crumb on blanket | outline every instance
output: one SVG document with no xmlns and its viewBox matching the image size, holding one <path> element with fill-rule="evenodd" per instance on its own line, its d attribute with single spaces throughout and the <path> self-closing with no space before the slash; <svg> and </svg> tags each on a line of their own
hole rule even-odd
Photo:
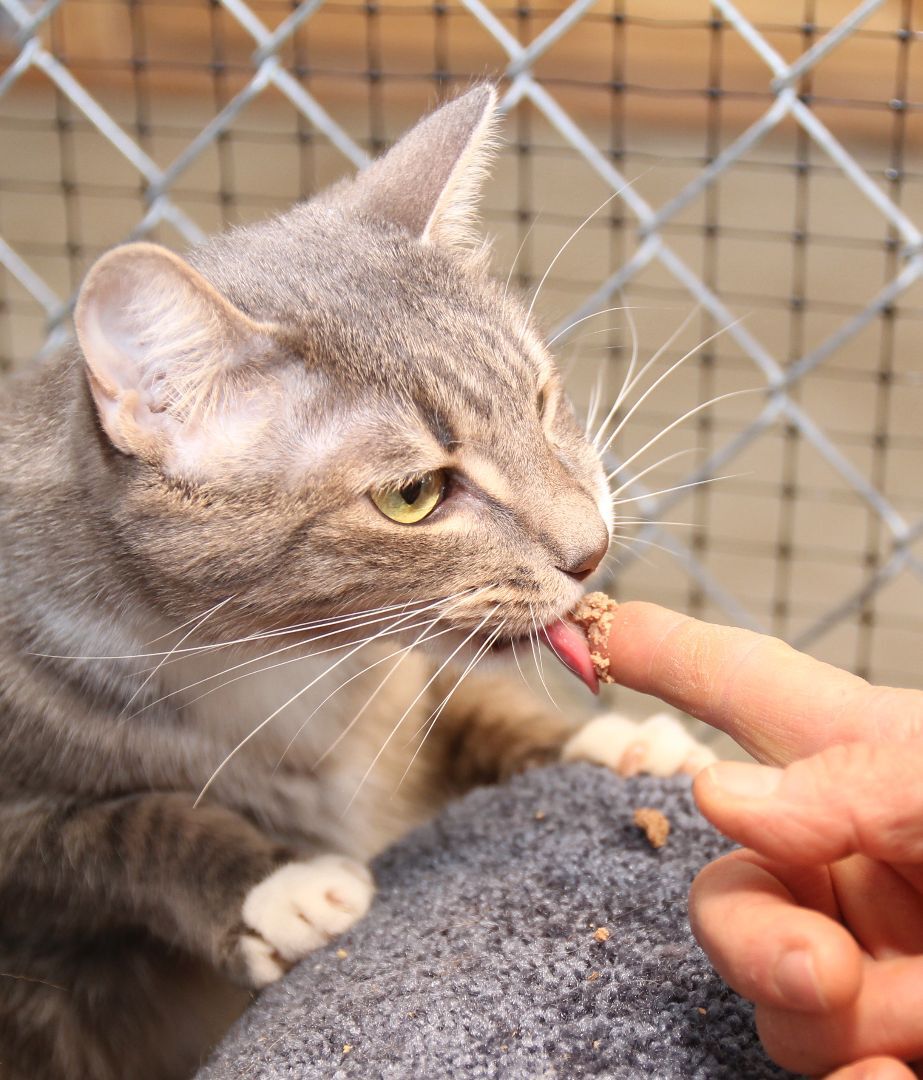
<svg viewBox="0 0 923 1080">
<path fill-rule="evenodd" d="M 618 604 L 605 594 L 597 591 L 584 595 L 570 614 L 570 619 L 584 630 L 590 647 L 590 656 L 600 682 L 611 684 L 615 681 L 609 670 L 610 664 L 605 652 L 614 613 Z"/>
<path fill-rule="evenodd" d="M 602 926 L 597 928 L 593 936 L 596 941 L 601 943 L 607 941 L 611 936 L 608 928 Z"/>
<path fill-rule="evenodd" d="M 670 831 L 670 823 L 667 817 L 660 811 L 650 807 L 641 807 L 634 810 L 634 823 L 643 830 L 650 845 L 654 848 L 660 848 L 665 845 Z"/>
</svg>

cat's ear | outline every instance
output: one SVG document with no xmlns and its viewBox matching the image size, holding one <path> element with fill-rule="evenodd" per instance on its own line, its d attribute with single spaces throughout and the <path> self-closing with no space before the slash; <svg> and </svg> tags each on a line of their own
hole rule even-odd
<svg viewBox="0 0 923 1080">
<path fill-rule="evenodd" d="M 400 225 L 426 242 L 461 249 L 469 248 L 475 240 L 476 206 L 482 182 L 487 173 L 496 147 L 497 93 L 493 86 L 482 84 L 444 105 L 422 120 L 396 143 L 392 149 L 361 172 L 355 180 L 352 196 L 355 207 L 374 219 Z"/>
<path fill-rule="evenodd" d="M 166 249 L 146 242 L 114 248 L 94 265 L 81 288 L 75 310 L 76 334 L 86 361 L 89 383 L 102 426 L 113 444 L 123 452 L 147 458 L 165 456 L 171 445 L 189 437 L 206 416 L 228 403 L 249 380 L 272 346 L 273 327 L 255 322 L 231 304 L 189 264 Z"/>
</svg>

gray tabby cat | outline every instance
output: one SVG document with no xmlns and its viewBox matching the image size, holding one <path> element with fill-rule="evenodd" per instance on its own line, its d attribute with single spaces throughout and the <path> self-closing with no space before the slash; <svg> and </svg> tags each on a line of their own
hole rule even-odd
<svg viewBox="0 0 923 1080">
<path fill-rule="evenodd" d="M 667 766 L 652 737 L 612 717 L 575 732 L 499 675 L 458 678 L 477 656 L 554 622 L 572 607 L 607 548 L 612 513 L 602 467 L 571 412 L 548 354 L 519 303 L 487 276 L 485 251 L 471 237 L 472 205 L 490 146 L 496 94 L 482 85 L 432 114 L 360 175 L 272 220 L 215 238 L 183 258 L 148 243 L 128 244 L 99 259 L 83 285 L 75 315 L 78 344 L 51 364 L 12 381 L 0 403 L 0 698 L 0 1076 L 33 1080 L 161 1080 L 189 1076 L 248 995 L 361 918 L 374 895 L 367 859 L 458 791 L 562 755 L 620 764 L 629 749 L 637 764 L 665 771 L 704 760 L 691 742 L 671 732 Z"/>
</svg>

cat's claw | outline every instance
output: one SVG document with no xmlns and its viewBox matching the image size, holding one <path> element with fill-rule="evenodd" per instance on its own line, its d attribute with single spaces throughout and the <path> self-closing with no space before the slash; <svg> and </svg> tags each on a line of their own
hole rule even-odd
<svg viewBox="0 0 923 1080">
<path fill-rule="evenodd" d="M 585 761 L 602 765 L 623 776 L 629 776 L 644 773 L 664 777 L 682 773 L 693 775 L 718 759 L 711 749 L 696 740 L 675 717 L 661 712 L 638 724 L 616 714 L 606 714 L 589 721 L 564 746 L 561 757 L 565 761 Z"/>
<path fill-rule="evenodd" d="M 240 947 L 252 986 L 261 987 L 279 978 L 295 961 L 344 932 L 367 912 L 374 894 L 374 884 L 371 874 L 364 865 L 346 856 L 327 854 L 312 859 L 284 864 L 250 890 L 242 906 L 242 921 L 251 932 L 241 935 Z"/>
</svg>

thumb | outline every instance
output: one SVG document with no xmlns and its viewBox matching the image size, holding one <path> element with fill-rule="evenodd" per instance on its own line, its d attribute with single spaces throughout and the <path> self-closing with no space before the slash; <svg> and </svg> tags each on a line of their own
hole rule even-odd
<svg viewBox="0 0 923 1080">
<path fill-rule="evenodd" d="M 775 860 L 787 863 L 813 864 L 828 863 L 857 853 L 888 862 L 923 862 L 923 784 L 919 783 L 923 764 L 923 738 L 897 744 L 852 743 L 837 745 L 782 769 L 737 762 L 720 762 L 702 771 L 695 780 L 694 795 L 703 815 L 730 838 Z"/>
</svg>

